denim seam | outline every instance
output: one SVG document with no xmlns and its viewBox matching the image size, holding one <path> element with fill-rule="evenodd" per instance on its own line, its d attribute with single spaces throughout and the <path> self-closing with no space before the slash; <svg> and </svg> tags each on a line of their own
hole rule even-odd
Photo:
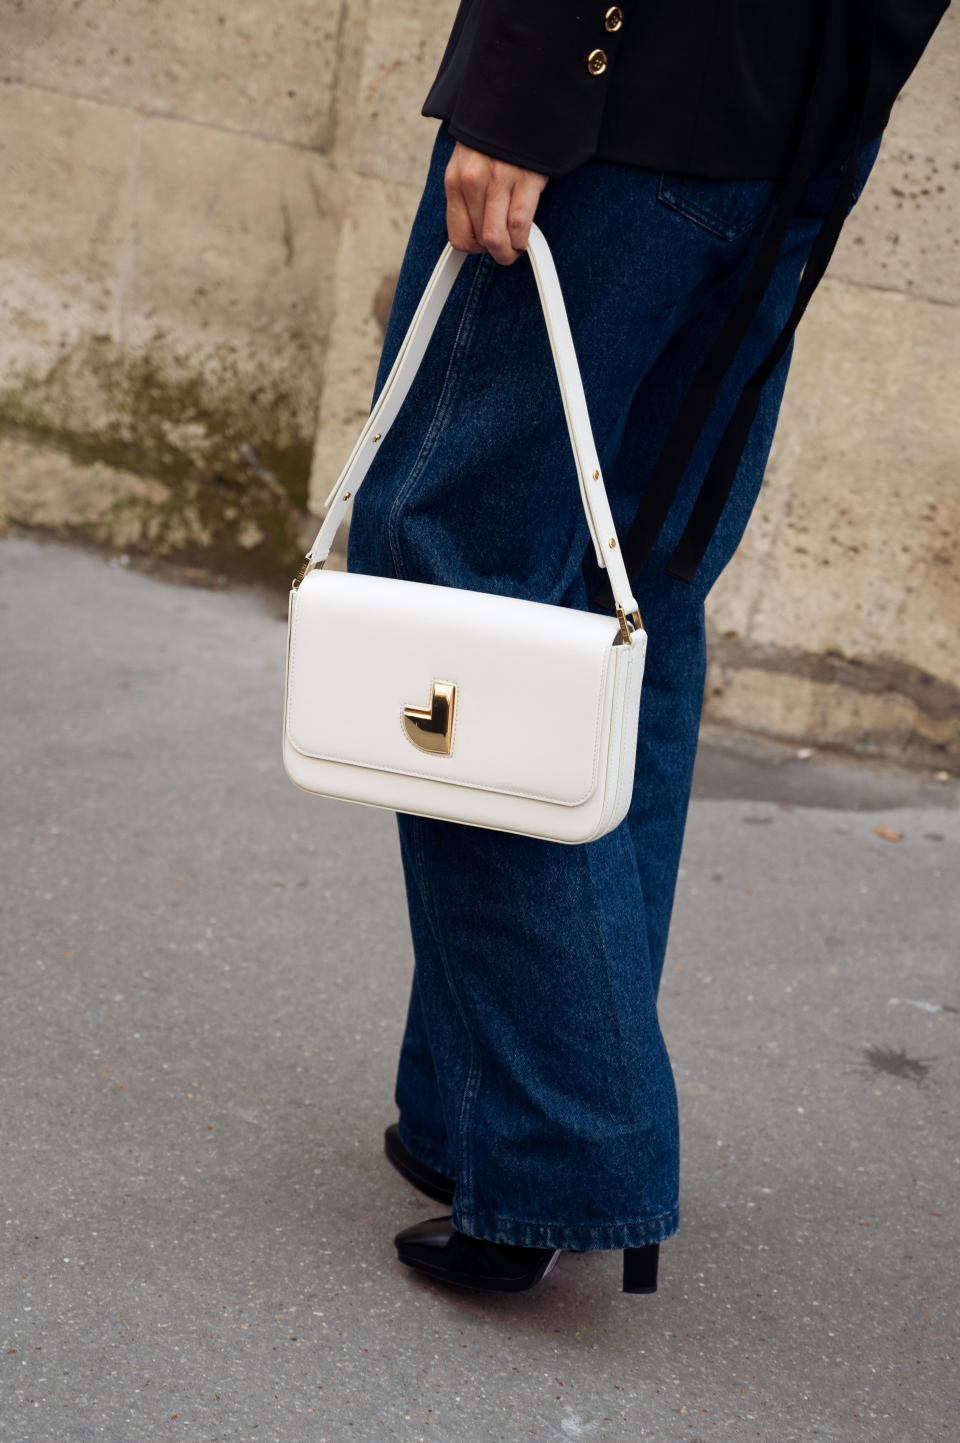
<svg viewBox="0 0 960 1443">
<path fill-rule="evenodd" d="M 469 1124 L 482 1073 L 482 1062 L 464 1007 L 455 986 L 440 927 L 437 909 L 429 872 L 423 850 L 423 827 L 421 823 L 415 827 L 414 851 L 422 891 L 431 911 L 435 937 L 446 980 L 468 1039 L 470 1050 L 470 1064 L 461 1100 L 458 1119 L 458 1135 L 454 1142 L 454 1158 L 458 1192 L 465 1189 L 469 1196 L 473 1196 L 473 1179 L 472 1156 L 465 1142 L 469 1135 Z"/>
<path fill-rule="evenodd" d="M 480 258 L 464 304 L 436 408 L 410 472 L 398 488 L 387 518 L 387 535 L 396 575 L 399 579 L 408 579 L 398 532 L 400 511 L 424 470 L 441 432 L 444 423 L 462 382 L 463 370 L 460 363 L 473 337 L 481 301 L 492 274 L 493 261 L 485 255 Z"/>
<path fill-rule="evenodd" d="M 618 1062 L 625 1080 L 629 1083 L 630 1069 L 626 1062 L 625 1052 L 618 1008 L 615 1006 L 616 997 L 610 974 L 610 962 L 605 933 L 600 915 L 600 909 L 598 891 L 589 852 L 584 848 L 583 857 L 593 899 L 593 916 L 597 934 L 611 1001 L 610 1014 L 612 1021 L 611 1031 L 615 1029 L 618 1045 Z"/>
<path fill-rule="evenodd" d="M 416 1009 L 424 1039 L 437 1102 L 437 1111 L 434 1116 L 440 1115 L 442 1129 L 442 1142 L 438 1142 L 435 1135 L 425 1135 L 408 1125 L 405 1112 L 395 1088 L 395 1094 L 398 1110 L 398 1130 L 400 1139 L 412 1154 L 422 1162 L 449 1176 L 453 1173 L 449 1163 L 449 1137 L 443 1108 L 439 1082 L 420 992 L 420 983 L 415 965 L 411 988 L 411 1007 Z"/>
</svg>

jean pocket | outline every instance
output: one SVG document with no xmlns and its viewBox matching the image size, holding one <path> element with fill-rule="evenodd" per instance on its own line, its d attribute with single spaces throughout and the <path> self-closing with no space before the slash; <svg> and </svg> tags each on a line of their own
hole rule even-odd
<svg viewBox="0 0 960 1443">
<path fill-rule="evenodd" d="M 776 179 L 714 180 L 674 173 L 660 173 L 657 200 L 690 221 L 726 241 L 734 240 L 756 229 L 770 215 L 782 183 Z"/>
</svg>

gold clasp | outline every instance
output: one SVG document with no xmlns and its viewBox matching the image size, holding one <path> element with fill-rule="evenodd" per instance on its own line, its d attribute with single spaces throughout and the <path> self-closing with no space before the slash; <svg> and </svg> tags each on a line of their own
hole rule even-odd
<svg viewBox="0 0 960 1443">
<path fill-rule="evenodd" d="M 408 739 L 421 750 L 442 755 L 449 755 L 451 751 L 456 688 L 453 683 L 435 681 L 432 686 L 431 705 L 427 708 L 402 707 L 402 724 Z"/>
</svg>

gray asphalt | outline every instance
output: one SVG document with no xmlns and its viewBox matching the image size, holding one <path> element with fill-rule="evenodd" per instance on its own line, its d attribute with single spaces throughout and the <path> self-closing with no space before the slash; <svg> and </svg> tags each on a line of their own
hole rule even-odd
<svg viewBox="0 0 960 1443">
<path fill-rule="evenodd" d="M 394 1261 L 394 1230 L 442 1210 L 404 1183 L 381 1157 L 412 960 L 391 815 L 304 796 L 283 778 L 279 757 L 284 632 L 276 596 L 173 586 L 92 554 L 19 536 L 0 541 L 2 867 L 0 1443 L 359 1442 L 511 1443 L 518 1439 L 677 1443 L 917 1443 L 956 1438 L 957 1244 L 960 988 L 958 980 L 958 783 L 709 735 L 702 750 L 661 1006 L 680 1093 L 683 1142 L 682 1232 L 663 1247 L 661 1292 L 650 1299 L 619 1294 L 616 1254 L 568 1254 L 541 1287 L 516 1299 L 456 1294 L 418 1279 Z"/>
</svg>

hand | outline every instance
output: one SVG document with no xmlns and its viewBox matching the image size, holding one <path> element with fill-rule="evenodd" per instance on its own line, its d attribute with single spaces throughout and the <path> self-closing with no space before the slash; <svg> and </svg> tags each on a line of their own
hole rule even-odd
<svg viewBox="0 0 960 1443">
<path fill-rule="evenodd" d="M 444 182 L 447 201 L 447 224 L 449 240 L 455 249 L 470 252 L 488 252 L 499 264 L 510 265 L 525 251 L 540 195 L 547 183 L 548 176 L 491 157 L 457 142 L 446 168 Z"/>
</svg>

